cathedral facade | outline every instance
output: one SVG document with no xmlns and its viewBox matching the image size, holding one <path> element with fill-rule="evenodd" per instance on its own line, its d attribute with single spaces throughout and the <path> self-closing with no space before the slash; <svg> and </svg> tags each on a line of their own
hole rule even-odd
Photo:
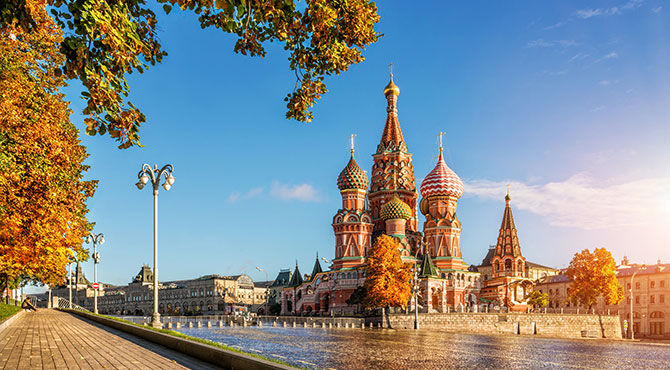
<svg viewBox="0 0 670 370">
<path fill-rule="evenodd" d="M 337 184 L 342 200 L 342 205 L 333 218 L 332 225 L 335 237 L 335 253 L 329 270 L 323 272 L 318 256 L 311 274 L 302 278 L 297 264 L 290 284 L 281 291 L 282 315 L 345 315 L 359 312 L 361 308 L 354 292 L 364 284 L 366 271 L 366 255 L 378 236 L 385 234 L 398 239 L 401 260 L 417 269 L 419 292 L 418 302 L 408 302 L 411 306 L 417 303 L 421 312 L 476 311 L 482 303 L 501 306 L 508 302 L 502 291 L 489 289 L 488 299 L 481 300 L 482 290 L 488 286 L 477 266 L 471 266 L 462 259 L 460 237 L 461 225 L 456 212 L 459 198 L 463 195 L 463 184 L 458 175 L 446 165 L 440 144 L 436 165 L 417 189 L 411 155 L 400 128 L 397 105 L 400 89 L 393 83 L 393 75 L 384 90 L 387 105 L 384 129 L 376 152 L 372 155 L 374 163 L 370 175 L 359 167 L 354 157 L 353 141 L 350 160 L 338 176 Z M 509 254 L 513 256 L 515 277 L 526 279 L 526 264 L 516 240 L 515 249 L 508 253 L 505 247 L 495 260 L 495 273 L 490 277 L 503 281 L 503 284 L 514 283 L 514 290 L 519 284 L 516 278 L 507 279 L 506 271 L 497 268 L 501 260 L 505 267 Z M 424 217 L 423 230 L 419 230 L 420 213 Z M 514 296 L 524 302 L 525 296 Z M 516 228 L 510 236 L 516 238 Z M 507 241 L 507 233 L 502 240 Z"/>
</svg>

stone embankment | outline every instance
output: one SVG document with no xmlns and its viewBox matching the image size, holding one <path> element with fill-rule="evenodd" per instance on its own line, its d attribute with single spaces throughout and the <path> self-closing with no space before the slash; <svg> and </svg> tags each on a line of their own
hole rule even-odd
<svg viewBox="0 0 670 370">
<path fill-rule="evenodd" d="M 483 334 L 516 334 L 568 338 L 597 338 L 622 339 L 622 333 L 619 315 L 569 314 L 517 313 L 451 313 L 449 314 L 425 314 L 419 315 L 419 323 L 420 329 L 437 329 L 458 332 L 465 332 Z M 414 315 L 389 315 L 388 320 L 381 317 L 368 318 L 367 321 L 375 326 L 390 327 L 396 329 L 412 329 L 414 325 Z"/>
</svg>

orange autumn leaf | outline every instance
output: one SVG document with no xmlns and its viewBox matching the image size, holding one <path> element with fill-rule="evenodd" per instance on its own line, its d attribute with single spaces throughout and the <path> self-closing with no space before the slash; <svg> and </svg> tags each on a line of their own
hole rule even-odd
<svg viewBox="0 0 670 370">
<path fill-rule="evenodd" d="M 83 237 L 90 227 L 86 218 L 87 208 L 84 202 L 94 193 L 96 182 L 83 180 L 83 174 L 89 168 L 82 163 L 88 156 L 79 139 L 79 132 L 70 121 L 70 110 L 59 89 L 66 85 L 58 67 L 64 60 L 59 48 L 62 37 L 60 29 L 46 12 L 44 1 L 27 1 L 27 8 L 36 23 L 29 34 L 13 24 L 0 26 L 0 174 L 0 284 L 6 286 L 17 279 L 41 282 L 53 285 L 63 282 L 66 264 L 71 260 L 75 251 L 85 260 L 88 254 L 81 246 Z"/>
<path fill-rule="evenodd" d="M 371 249 L 367 258 L 368 263 L 365 284 L 366 297 L 365 301 L 365 305 L 370 308 L 383 307 L 405 307 L 411 294 L 410 279 L 411 278 L 410 269 L 404 265 L 401 259 L 399 249 L 399 244 L 397 239 L 386 235 L 382 235 L 377 238 L 375 243 Z"/>
</svg>

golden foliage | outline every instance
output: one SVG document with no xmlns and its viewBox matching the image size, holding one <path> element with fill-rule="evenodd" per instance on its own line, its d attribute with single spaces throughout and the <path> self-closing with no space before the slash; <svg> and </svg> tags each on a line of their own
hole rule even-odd
<svg viewBox="0 0 670 370">
<path fill-rule="evenodd" d="M 568 293 L 568 300 L 574 303 L 577 303 L 589 309 L 596 303 L 597 297 L 603 295 L 607 304 L 616 304 L 624 298 L 623 288 L 619 283 L 616 276 L 616 263 L 610 252 L 603 248 L 596 248 L 593 253 L 586 249 L 578 253 L 576 253 L 566 271 L 566 273 L 572 280 Z"/>
<path fill-rule="evenodd" d="M 87 211 L 85 200 L 94 194 L 95 182 L 81 179 L 88 166 L 82 165 L 87 155 L 78 138 L 78 131 L 69 120 L 70 111 L 59 89 L 66 84 L 58 68 L 64 60 L 59 48 L 62 38 L 60 29 L 46 13 L 44 1 L 28 1 L 27 9 L 35 23 L 30 33 L 12 24 L 0 27 L 0 174 L 0 280 L 5 283 L 19 278 L 53 284 L 62 283 L 67 262 L 72 259 L 73 250 L 84 260 L 88 254 L 81 246 L 83 237 L 90 226 L 85 217 Z"/>
<path fill-rule="evenodd" d="M 374 245 L 370 250 L 367 260 L 368 263 L 365 284 L 366 297 L 365 301 L 365 305 L 370 308 L 383 307 L 403 307 L 407 304 L 411 294 L 410 280 L 411 278 L 410 268 L 403 264 L 400 256 L 398 239 L 385 235 L 381 235 L 377 239 Z"/>
<path fill-rule="evenodd" d="M 14 23 L 25 32 L 34 32 L 40 22 L 29 9 L 40 7 L 42 12 L 49 6 L 58 26 L 66 35 L 58 43 L 63 57 L 60 71 L 69 79 L 79 79 L 86 90 L 81 94 L 88 104 L 85 108 L 87 131 L 90 135 L 107 133 L 120 142 L 120 149 L 139 144 L 139 128 L 146 118 L 127 98 L 130 92 L 125 76 L 134 72 L 142 73 L 152 65 L 160 63 L 166 54 L 158 39 L 157 16 L 145 0 L 52 0 L 46 1 L 15 0 L 0 2 L 0 28 Z M 289 54 L 290 69 L 295 73 L 297 81 L 293 91 L 286 96 L 287 118 L 308 122 L 312 119 L 311 106 L 327 91 L 323 81 L 325 76 L 336 75 L 364 60 L 362 52 L 366 46 L 377 41 L 379 35 L 373 28 L 379 20 L 375 3 L 368 0 L 309 0 L 301 4 L 296 0 L 159 0 L 168 15 L 174 6 L 195 12 L 202 28 L 214 27 L 238 37 L 233 51 L 246 55 L 263 57 L 266 53 L 264 43 L 279 42 Z"/>
</svg>

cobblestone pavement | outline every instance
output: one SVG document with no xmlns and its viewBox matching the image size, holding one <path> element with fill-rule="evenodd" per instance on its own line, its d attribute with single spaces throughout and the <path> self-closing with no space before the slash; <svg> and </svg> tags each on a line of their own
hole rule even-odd
<svg viewBox="0 0 670 370">
<path fill-rule="evenodd" d="M 100 369 L 104 368 L 119 369 L 182 369 L 186 368 L 205 369 L 212 369 L 212 366 L 200 361 L 113 329 L 80 319 L 69 314 L 54 310 L 42 309 L 37 312 L 27 312 L 0 332 L 0 369 Z"/>
<path fill-rule="evenodd" d="M 409 330 L 292 328 L 270 327 L 225 327 L 221 328 L 178 329 L 186 334 L 212 340 L 247 351 L 278 358 L 297 366 L 344 369 L 412 369 L 481 368 L 512 369 L 519 368 L 558 368 L 601 369 L 605 368 L 628 369 L 670 369 L 670 346 L 663 344 L 647 344 L 613 340 L 559 339 L 525 336 L 482 335 L 440 332 L 425 330 L 417 332 Z"/>
</svg>

